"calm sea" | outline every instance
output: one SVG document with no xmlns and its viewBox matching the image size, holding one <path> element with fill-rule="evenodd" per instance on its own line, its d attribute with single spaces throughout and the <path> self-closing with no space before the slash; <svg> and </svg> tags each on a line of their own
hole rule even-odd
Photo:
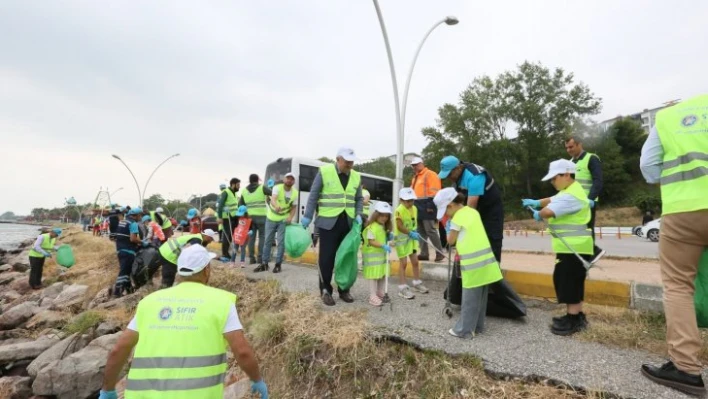
<svg viewBox="0 0 708 399">
<path fill-rule="evenodd" d="M 28 238 L 34 238 L 39 234 L 40 226 L 14 224 L 0 223 L 0 248 L 7 250 L 14 249 L 16 248 L 18 244 Z"/>
</svg>

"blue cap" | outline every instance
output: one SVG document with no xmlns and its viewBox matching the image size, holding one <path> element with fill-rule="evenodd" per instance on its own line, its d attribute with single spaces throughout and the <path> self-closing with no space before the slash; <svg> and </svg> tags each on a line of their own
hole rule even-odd
<svg viewBox="0 0 708 399">
<path fill-rule="evenodd" d="M 227 185 L 224 183 L 223 183 L 219 185 L 219 188 L 222 189 L 222 190 L 227 188 Z"/>
<path fill-rule="evenodd" d="M 143 213 L 142 209 L 139 207 L 134 207 L 136 208 L 131 208 L 129 212 L 128 210 L 128 215 L 138 215 Z"/>
<path fill-rule="evenodd" d="M 187 214 L 187 218 L 190 219 L 191 219 L 197 216 L 198 212 L 199 211 L 195 208 L 190 208 Z"/>
<path fill-rule="evenodd" d="M 267 181 L 267 187 L 270 188 L 274 187 L 275 183 L 274 178 L 273 180 L 272 178 Z"/>
<path fill-rule="evenodd" d="M 236 215 L 237 216 L 243 216 L 247 211 L 247 206 L 243 205 L 240 205 L 238 209 Z"/>
<path fill-rule="evenodd" d="M 53 228 L 52 231 L 53 232 L 58 236 L 61 235 L 62 231 L 60 228 Z"/>
<path fill-rule="evenodd" d="M 460 164 L 459 158 L 450 155 L 443 158 L 440 163 L 440 171 L 438 175 L 440 179 L 446 179 L 452 170 Z"/>
<path fill-rule="evenodd" d="M 142 221 L 143 223 L 149 221 L 151 221 L 151 216 L 149 215 L 145 215 L 144 217 L 143 215 Z"/>
<path fill-rule="evenodd" d="M 189 223 L 185 220 L 181 220 L 183 221 L 180 221 L 180 225 L 185 226 L 189 225 L 187 224 Z"/>
</svg>

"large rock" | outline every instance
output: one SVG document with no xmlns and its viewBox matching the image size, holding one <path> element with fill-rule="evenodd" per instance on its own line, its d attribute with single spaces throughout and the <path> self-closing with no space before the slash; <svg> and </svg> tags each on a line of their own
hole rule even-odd
<svg viewBox="0 0 708 399">
<path fill-rule="evenodd" d="M 21 278 L 27 278 L 25 274 L 24 273 L 16 272 L 12 271 L 14 272 L 7 272 L 0 274 L 0 285 L 6 285 L 11 283 L 15 280 Z"/>
<path fill-rule="evenodd" d="M 13 281 L 8 285 L 9 289 L 13 290 L 23 295 L 27 294 L 32 291 L 28 278 L 18 278 Z"/>
<path fill-rule="evenodd" d="M 28 329 L 61 328 L 66 322 L 70 315 L 66 313 L 62 312 L 47 310 L 43 310 L 45 311 L 41 311 L 35 315 L 26 323 L 25 327 Z"/>
<path fill-rule="evenodd" d="M 120 333 L 100 337 L 94 340 L 85 348 L 61 360 L 52 361 L 39 371 L 32 387 L 35 395 L 57 396 L 57 399 L 66 399 L 85 398 L 101 389 L 104 369 L 108 354 L 117 341 Z"/>
<path fill-rule="evenodd" d="M 12 266 L 9 264 L 4 264 L 0 266 L 0 273 L 12 270 Z"/>
<path fill-rule="evenodd" d="M 0 300 L 2 300 L 8 303 L 16 300 L 20 298 L 21 296 L 17 291 L 11 290 L 7 290 L 1 293 L 0 294 Z"/>
<path fill-rule="evenodd" d="M 86 334 L 81 335 L 75 333 L 45 351 L 36 358 L 27 368 L 28 373 L 32 378 L 36 378 L 40 370 L 49 364 L 55 361 L 59 361 L 84 348 L 89 344 L 90 340 L 89 336 Z"/>
<path fill-rule="evenodd" d="M 129 311 L 135 308 L 142 298 L 142 292 L 135 292 L 135 293 L 118 298 L 105 303 L 100 304 L 94 307 L 97 309 L 101 309 L 110 310 L 120 308 L 125 308 L 129 310 Z"/>
<path fill-rule="evenodd" d="M 121 331 L 121 326 L 115 322 L 111 321 L 107 321 L 102 323 L 97 327 L 95 332 L 96 336 L 101 336 L 115 333 Z"/>
<path fill-rule="evenodd" d="M 20 360 L 34 359 L 43 352 L 59 342 L 59 339 L 55 337 L 45 337 L 34 341 L 0 346 L 0 364 L 5 364 Z"/>
<path fill-rule="evenodd" d="M 0 329 L 5 330 L 13 329 L 28 320 L 39 311 L 39 307 L 33 302 L 25 302 L 13 307 L 6 312 L 0 315 Z"/>
<path fill-rule="evenodd" d="M 32 395 L 32 391 L 30 387 L 31 379 L 28 377 L 2 377 L 0 380 L 0 394 L 6 394 L 1 397 L 8 399 L 23 399 L 28 398 Z"/>
<path fill-rule="evenodd" d="M 14 263 L 12 266 L 13 270 L 19 272 L 24 273 L 28 271 L 30 267 L 29 264 L 30 263 L 21 263 L 17 262 L 19 263 Z"/>
<path fill-rule="evenodd" d="M 54 299 L 63 291 L 66 286 L 65 283 L 61 282 L 57 282 L 42 290 L 40 297 L 41 299 L 50 298 L 50 299 Z"/>
<path fill-rule="evenodd" d="M 82 304 L 85 299 L 85 295 L 89 287 L 85 285 L 75 285 L 71 285 L 62 290 L 54 300 L 53 303 L 52 308 L 58 310 L 64 310 L 69 307 L 76 305 Z"/>
<path fill-rule="evenodd" d="M 6 257 L 6 262 L 14 267 L 17 267 L 17 265 L 29 267 L 29 250 L 25 250 L 18 253 L 13 256 Z"/>
</svg>

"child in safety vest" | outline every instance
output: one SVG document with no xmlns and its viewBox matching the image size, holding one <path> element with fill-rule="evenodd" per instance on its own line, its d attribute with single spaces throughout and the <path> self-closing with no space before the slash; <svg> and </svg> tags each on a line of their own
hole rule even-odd
<svg viewBox="0 0 708 399">
<path fill-rule="evenodd" d="M 442 220 L 446 213 L 450 218 L 447 230 L 447 241 L 450 246 L 456 246 L 456 251 L 460 260 L 460 271 L 463 289 L 462 293 L 461 316 L 453 328 L 448 331 L 451 335 L 461 338 L 466 338 L 483 332 L 485 322 L 489 285 L 502 279 L 501 269 L 495 258 L 488 239 L 478 211 L 466 205 L 467 201 L 465 193 L 459 193 L 453 188 L 445 188 L 437 193 L 434 198 L 434 202 L 438 210 L 437 219 Z"/>
<path fill-rule="evenodd" d="M 247 244 L 249 240 L 253 235 L 255 226 L 252 221 L 247 212 L 247 207 L 244 205 L 240 205 L 238 209 L 236 216 L 239 217 L 237 227 L 235 227 L 232 238 L 236 249 L 240 252 L 240 267 L 244 269 L 246 265 L 245 261 Z M 233 258 L 234 265 L 236 253 L 234 253 Z M 244 230 L 246 231 L 246 236 L 243 238 Z"/>
<path fill-rule="evenodd" d="M 378 202 L 370 216 L 366 226 L 362 233 L 364 239 L 364 243 L 362 247 L 362 273 L 364 278 L 370 281 L 370 292 L 369 303 L 373 306 L 381 306 L 384 295 L 384 290 L 385 278 L 388 266 L 387 258 L 391 251 L 391 246 L 388 244 L 391 239 L 391 206 L 384 202 Z"/>
<path fill-rule="evenodd" d="M 161 227 L 154 221 L 152 221 L 151 215 L 146 215 L 142 217 L 142 221 L 145 226 L 146 233 L 145 240 L 150 243 L 159 248 L 160 245 L 166 241 L 166 239 Z"/>
<path fill-rule="evenodd" d="M 399 193 L 400 203 L 395 212 L 395 220 L 394 224 L 395 232 L 395 247 L 400 264 L 399 271 L 399 296 L 405 299 L 414 299 L 415 297 L 407 283 L 406 277 L 407 259 L 410 258 L 414 277 L 413 284 L 413 288 L 420 293 L 428 293 L 428 289 L 423 285 L 420 276 L 419 263 L 417 254 L 419 247 L 419 242 L 420 236 L 417 231 L 417 209 L 414 205 L 414 200 L 418 198 L 412 188 L 402 188 Z"/>
<path fill-rule="evenodd" d="M 187 214 L 187 218 L 189 222 L 189 234 L 197 234 L 201 233 L 202 229 L 201 219 L 199 211 L 195 208 L 191 208 Z"/>
</svg>

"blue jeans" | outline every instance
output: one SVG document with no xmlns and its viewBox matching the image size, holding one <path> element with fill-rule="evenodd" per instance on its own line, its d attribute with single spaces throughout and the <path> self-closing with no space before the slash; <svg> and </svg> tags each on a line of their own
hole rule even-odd
<svg viewBox="0 0 708 399">
<path fill-rule="evenodd" d="M 268 219 L 267 218 L 265 228 L 266 236 L 263 248 L 263 263 L 266 264 L 270 261 L 273 242 L 277 233 L 277 243 L 276 264 L 280 264 L 283 262 L 285 249 L 284 245 L 285 231 L 286 224 L 284 220 L 279 222 L 275 222 Z"/>
<path fill-rule="evenodd" d="M 240 247 L 239 245 L 240 255 L 240 261 L 245 263 L 247 245 L 241 245 Z"/>
</svg>

